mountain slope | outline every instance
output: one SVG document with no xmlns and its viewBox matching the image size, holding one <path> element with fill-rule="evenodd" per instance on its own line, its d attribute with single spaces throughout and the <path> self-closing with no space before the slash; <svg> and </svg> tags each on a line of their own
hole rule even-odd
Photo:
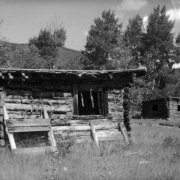
<svg viewBox="0 0 180 180">
<path fill-rule="evenodd" d="M 81 55 L 82 55 L 80 51 L 75 50 L 64 47 L 59 47 L 58 50 L 58 54 L 57 61 L 55 65 L 56 68 L 58 69 L 62 69 L 75 70 L 82 69 L 82 64 L 81 66 L 80 61 Z M 11 49 L 11 51 L 16 51 L 14 50 L 18 47 L 24 48 L 28 50 L 29 48 L 28 44 L 19 44 L 6 42 L 0 41 L 0 47 L 5 47 L 9 49 Z M 3 52 L 0 52 L 0 55 L 3 56 Z"/>
</svg>

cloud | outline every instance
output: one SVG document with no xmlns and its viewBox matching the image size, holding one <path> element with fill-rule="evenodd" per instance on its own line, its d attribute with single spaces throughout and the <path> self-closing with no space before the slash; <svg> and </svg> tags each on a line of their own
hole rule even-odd
<svg viewBox="0 0 180 180">
<path fill-rule="evenodd" d="M 180 64 L 175 64 L 171 67 L 174 69 L 180 68 Z"/>
<path fill-rule="evenodd" d="M 123 0 L 121 4 L 117 7 L 117 10 L 122 11 L 120 10 L 125 11 L 137 11 L 147 4 L 147 1 L 145 0 Z"/>
<path fill-rule="evenodd" d="M 87 30 L 83 32 L 84 36 L 88 36 L 89 34 L 88 30 Z"/>
<path fill-rule="evenodd" d="M 180 20 L 180 7 L 179 8 L 169 9 L 166 13 L 168 16 L 169 14 L 169 19 L 172 20 Z"/>
<path fill-rule="evenodd" d="M 146 30 L 148 22 L 148 18 L 149 18 L 147 15 L 143 17 L 143 26 L 146 32 Z"/>
<path fill-rule="evenodd" d="M 172 0 L 172 5 L 175 7 L 180 6 L 180 0 Z"/>
</svg>

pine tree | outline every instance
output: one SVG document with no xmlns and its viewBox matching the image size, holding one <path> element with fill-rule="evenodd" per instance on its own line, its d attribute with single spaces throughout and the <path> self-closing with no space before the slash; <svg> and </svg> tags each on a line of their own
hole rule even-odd
<svg viewBox="0 0 180 180">
<path fill-rule="evenodd" d="M 132 63 L 136 65 L 139 63 L 143 54 L 143 46 L 142 39 L 144 34 L 143 33 L 143 23 L 142 18 L 138 15 L 137 14 L 134 18 L 130 19 L 129 20 L 129 24 L 128 24 L 124 35 L 126 43 L 129 47 L 130 48 L 133 60 Z"/>
<path fill-rule="evenodd" d="M 149 57 L 155 62 L 155 67 L 157 62 L 160 66 L 161 68 L 164 64 L 168 64 L 171 57 L 171 53 L 174 49 L 174 46 L 173 41 L 174 35 L 172 32 L 172 30 L 174 26 L 174 21 L 172 21 L 170 20 L 168 15 L 166 15 L 166 6 L 163 6 L 161 10 L 159 5 L 156 9 L 155 7 L 153 11 L 150 15 L 148 19 L 147 32 L 145 36 L 145 49 Z"/>
<path fill-rule="evenodd" d="M 91 25 L 89 32 L 89 34 L 87 37 L 87 42 L 85 46 L 86 50 L 81 52 L 85 55 L 82 61 L 82 62 L 84 66 L 84 69 L 115 69 L 119 68 L 123 66 L 126 66 L 129 60 L 128 57 L 128 50 L 123 41 L 122 30 L 122 24 L 119 24 L 115 14 L 114 11 L 109 10 L 107 11 L 103 11 L 102 16 L 102 18 L 95 18 L 94 21 L 94 25 Z"/>
<path fill-rule="evenodd" d="M 34 46 L 37 48 L 41 58 L 43 59 L 43 62 L 41 62 L 44 66 L 46 68 L 50 69 L 54 68 L 55 62 L 56 64 L 58 53 L 58 49 L 56 48 L 63 46 L 66 39 L 66 32 L 61 27 L 60 29 L 52 32 L 49 30 L 45 29 L 41 30 L 38 36 L 39 37 L 35 37 L 29 40 L 29 46 Z"/>
</svg>

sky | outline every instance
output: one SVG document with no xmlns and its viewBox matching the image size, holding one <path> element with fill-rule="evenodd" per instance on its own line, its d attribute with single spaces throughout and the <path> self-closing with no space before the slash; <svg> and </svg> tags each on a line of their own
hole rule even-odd
<svg viewBox="0 0 180 180">
<path fill-rule="evenodd" d="M 66 30 L 67 40 L 66 38 L 65 47 L 77 50 L 83 50 L 86 43 L 87 34 L 90 27 L 93 23 L 94 19 L 101 16 L 102 12 L 110 9 L 115 11 L 116 15 L 119 19 L 119 23 L 123 23 L 123 29 L 125 29 L 128 23 L 129 18 L 133 18 L 138 13 L 143 19 L 144 25 L 148 24 L 147 23 L 148 15 L 152 12 L 154 7 L 166 5 L 167 9 L 167 13 L 170 17 L 171 20 L 175 20 L 175 26 L 173 30 L 176 34 L 180 32 L 180 0 L 0 0 L 0 17 L 4 22 L 0 25 L 0 32 L 1 38 L 6 38 L 9 42 L 16 43 L 28 43 L 29 39 L 35 36 L 38 36 L 39 32 L 42 28 L 46 28 L 48 23 L 55 19 L 59 21 Z"/>
</svg>

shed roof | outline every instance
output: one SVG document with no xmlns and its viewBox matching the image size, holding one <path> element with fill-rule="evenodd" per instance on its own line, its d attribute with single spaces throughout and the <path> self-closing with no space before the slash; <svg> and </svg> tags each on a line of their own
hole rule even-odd
<svg viewBox="0 0 180 180">
<path fill-rule="evenodd" d="M 59 85 L 64 86 L 71 86 L 74 84 L 91 84 L 98 85 L 101 87 L 105 87 L 109 89 L 116 89 L 122 88 L 126 86 L 129 86 L 132 82 L 134 77 L 139 77 L 144 76 L 146 72 L 146 68 L 138 69 L 133 69 L 111 70 L 66 70 L 44 69 L 16 69 L 4 68 L 0 68 L 0 79 L 1 85 L 5 87 L 9 86 L 11 86 L 6 84 L 9 83 L 12 85 L 14 83 L 18 84 L 17 83 L 21 84 L 23 81 L 23 84 L 28 84 L 36 82 L 39 84 L 45 83 L 45 82 L 51 85 L 55 86 Z"/>
<path fill-rule="evenodd" d="M 74 76 L 76 78 L 85 78 L 90 77 L 95 79 L 96 78 L 100 78 L 104 77 L 109 79 L 113 79 L 115 77 L 131 76 L 134 75 L 137 77 L 144 76 L 146 72 L 146 70 L 145 68 L 137 69 L 131 69 L 113 70 L 65 70 L 47 69 L 16 69 L 4 68 L 0 68 L 0 75 L 7 75 L 9 72 L 12 76 L 15 75 L 23 73 L 29 75 L 33 75 L 37 74 L 42 75 L 59 75 L 59 77 L 65 75 L 66 75 L 66 78 Z"/>
</svg>

